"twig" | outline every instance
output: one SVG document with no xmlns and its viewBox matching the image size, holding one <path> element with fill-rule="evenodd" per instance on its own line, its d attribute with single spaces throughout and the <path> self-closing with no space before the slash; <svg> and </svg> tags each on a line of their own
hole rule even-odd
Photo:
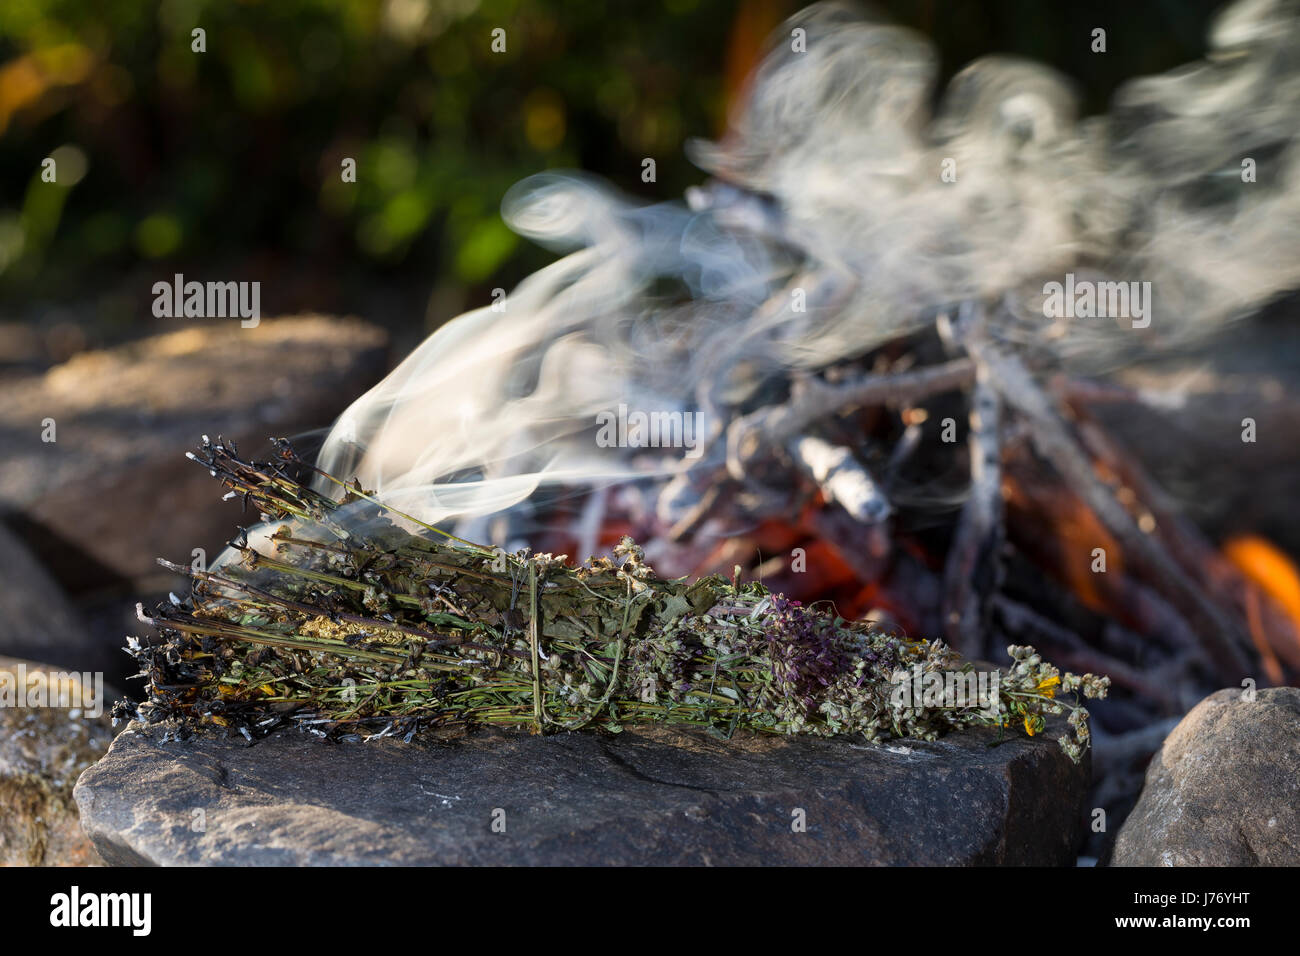
<svg viewBox="0 0 1300 956">
<path fill-rule="evenodd" d="M 1145 727 L 1112 736 L 1099 729 L 1094 729 L 1094 773 L 1098 776 L 1104 776 L 1114 772 L 1121 772 L 1137 761 L 1148 759 L 1163 746 L 1163 742 L 1182 719 L 1180 715 L 1162 719 Z"/>
<path fill-rule="evenodd" d="M 917 401 L 922 398 L 964 387 L 974 380 L 974 364 L 969 358 L 959 358 L 941 365 L 894 374 L 874 375 L 852 382 L 831 385 L 812 376 L 804 380 L 785 403 L 760 409 L 734 421 L 727 430 L 727 469 L 734 478 L 744 481 L 747 463 L 764 448 L 784 444 L 814 422 L 842 411 L 859 406 Z"/>
<path fill-rule="evenodd" d="M 839 505 L 855 520 L 864 524 L 878 524 L 889 516 L 891 509 L 879 487 L 867 471 L 847 447 L 833 445 L 816 436 L 804 436 L 790 442 L 790 451 L 795 461 L 816 483 L 828 501 Z"/>
<path fill-rule="evenodd" d="M 995 595 L 991 602 L 1008 633 L 1027 639 L 1033 637 L 1051 644 L 1055 648 L 1054 652 L 1061 661 L 1081 670 L 1091 670 L 1101 666 L 1115 684 L 1124 686 L 1172 711 L 1178 709 L 1178 702 L 1171 689 L 1165 682 L 1153 681 L 1124 662 L 1090 648 L 1074 632 L 1051 621 L 1026 606 L 1001 595 Z"/>
<path fill-rule="evenodd" d="M 972 342 L 972 352 L 988 365 L 1005 400 L 1029 419 L 1033 443 L 1125 549 L 1125 554 L 1144 566 L 1196 626 L 1204 645 L 1222 674 L 1236 679 L 1255 670 L 1242 648 L 1241 629 L 1218 607 L 1204 596 L 1202 587 L 1191 580 L 1157 540 L 1144 533 L 1111 491 L 1096 475 L 1091 463 L 1048 398 L 1019 359 L 986 342 Z"/>
<path fill-rule="evenodd" d="M 1000 402 L 988 365 L 982 360 L 978 346 L 987 339 L 982 310 L 969 310 L 955 330 L 958 343 L 970 352 L 975 371 L 969 417 L 970 488 L 945 565 L 945 594 L 944 621 L 949 640 L 961 653 L 975 654 L 987 633 L 988 601 L 999 590 L 1001 570 L 999 552 L 1003 538 L 1003 504 L 1001 494 Z"/>
</svg>

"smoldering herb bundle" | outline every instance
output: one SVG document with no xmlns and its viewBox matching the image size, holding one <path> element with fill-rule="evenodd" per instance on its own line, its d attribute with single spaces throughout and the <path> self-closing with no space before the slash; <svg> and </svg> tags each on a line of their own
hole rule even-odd
<svg viewBox="0 0 1300 956">
<path fill-rule="evenodd" d="M 869 623 L 847 621 L 768 592 L 759 584 L 708 578 L 667 580 L 656 575 L 629 538 L 608 557 L 575 568 L 561 555 L 504 552 L 464 541 L 390 510 L 361 488 L 316 471 L 339 495 L 324 495 L 295 477 L 312 469 L 282 440 L 276 462 L 243 461 L 232 443 L 205 441 L 194 458 L 267 521 L 254 541 L 241 531 L 229 558 L 210 571 L 167 565 L 194 579 L 190 598 L 163 604 L 143 619 L 157 628 L 159 639 L 129 642 L 148 682 L 147 700 L 130 715 L 148 721 L 171 718 L 235 728 L 251 738 L 290 723 L 330 736 L 411 736 L 422 727 L 500 724 L 546 732 L 594 729 L 617 733 L 627 724 L 651 722 L 696 725 L 729 735 L 736 730 L 930 740 L 962 726 L 995 725 L 1034 735 L 1044 729 L 1046 716 L 1068 712 L 1072 733 L 1058 742 L 1077 761 L 1088 744 L 1087 712 L 1076 697 L 1105 697 L 1108 678 L 1062 674 L 1027 647 L 1010 647 L 1014 665 L 1001 675 L 994 699 L 969 706 L 939 706 L 895 694 L 901 675 L 971 669 L 943 643 L 909 638 Z"/>
</svg>

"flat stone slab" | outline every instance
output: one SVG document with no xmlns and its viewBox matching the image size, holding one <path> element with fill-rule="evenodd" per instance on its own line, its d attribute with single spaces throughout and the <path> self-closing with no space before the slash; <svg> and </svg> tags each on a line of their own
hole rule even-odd
<svg viewBox="0 0 1300 956">
<path fill-rule="evenodd" d="M 1070 763 L 1049 732 L 1033 740 L 1013 735 L 997 746 L 995 730 L 965 732 L 930 743 L 912 741 L 876 746 L 841 740 L 749 735 L 723 740 L 702 733 L 655 727 L 629 729 L 615 737 L 583 732 L 542 737 L 488 729 L 450 740 L 332 743 L 288 730 L 251 745 L 242 738 L 205 733 L 178 741 L 165 725 L 131 725 L 119 735 L 105 757 L 81 776 L 75 791 L 84 829 L 105 861 L 121 865 L 430 865 L 1071 864 L 1082 833 L 1089 766 Z"/>
</svg>

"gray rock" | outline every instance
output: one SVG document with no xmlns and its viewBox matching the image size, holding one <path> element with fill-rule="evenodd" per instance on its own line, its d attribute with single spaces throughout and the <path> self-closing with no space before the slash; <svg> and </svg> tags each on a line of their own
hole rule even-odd
<svg viewBox="0 0 1300 956">
<path fill-rule="evenodd" d="M 282 732 L 255 744 L 206 732 L 179 742 L 164 727 L 132 724 L 76 785 L 83 825 L 105 860 L 114 864 L 336 865 L 341 864 L 1069 864 L 1081 835 L 1088 767 L 1071 764 L 1048 733 L 1033 740 L 1016 736 L 994 747 L 995 731 L 967 732 L 930 743 L 871 746 L 840 740 L 739 735 L 730 741 L 658 727 L 630 729 L 613 738 L 584 733 L 539 737 L 487 729 L 454 739 L 406 744 L 394 739 L 334 744 L 297 732 Z"/>
<path fill-rule="evenodd" d="M 102 671 L 124 656 L 96 640 L 67 597 L 43 566 L 38 563 L 21 540 L 0 524 L 0 567 L 5 571 L 0 576 L 0 655 L 41 661 L 82 670 Z"/>
<path fill-rule="evenodd" d="M 112 349 L 81 353 L 44 373 L 7 384 L 0 412 L 0 504 L 10 512 L 7 520 L 73 595 L 124 584 L 139 592 L 165 574 L 154 563 L 159 556 L 190 563 L 191 548 L 204 547 L 212 558 L 240 522 L 249 523 L 236 502 L 220 504 L 220 489 L 202 469 L 183 458 L 204 433 L 226 435 L 252 451 L 265 447 L 267 437 L 322 428 L 385 372 L 388 336 L 380 329 L 358 321 L 314 316 L 263 320 L 254 329 L 233 320 L 191 326 Z M 54 422 L 56 442 L 42 441 L 47 419 Z"/>
<path fill-rule="evenodd" d="M 1243 699 L 1241 689 L 1222 689 L 1196 705 L 1170 734 L 1148 769 L 1143 792 L 1118 834 L 1109 863 L 1119 866 L 1300 866 L 1300 688 L 1284 687 L 1258 691 L 1254 701 Z"/>
<path fill-rule="evenodd" d="M 0 657 L 0 865 L 45 865 L 82 866 L 99 864 L 99 859 L 79 823 L 78 811 L 71 795 L 79 773 L 103 756 L 114 734 L 106 712 L 93 716 L 82 707 L 36 706 L 32 704 L 60 703 L 57 693 L 61 686 L 67 694 L 64 703 L 82 703 L 80 677 L 46 665 Z M 107 686 L 100 688 L 100 705 L 105 711 L 118 694 Z M 85 683 L 95 691 L 93 678 Z"/>
</svg>

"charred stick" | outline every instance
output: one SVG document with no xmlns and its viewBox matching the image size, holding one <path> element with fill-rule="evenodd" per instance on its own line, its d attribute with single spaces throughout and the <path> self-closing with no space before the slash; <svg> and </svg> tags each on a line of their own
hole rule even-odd
<svg viewBox="0 0 1300 956">
<path fill-rule="evenodd" d="M 735 491 L 735 484 L 723 474 L 717 482 L 706 488 L 700 496 L 672 526 L 667 535 L 670 541 L 679 542 L 695 534 L 707 520 L 715 515 L 715 509 L 731 499 Z"/>
<path fill-rule="evenodd" d="M 950 643 L 965 653 L 975 653 L 985 632 L 987 600 L 998 590 L 1001 579 L 999 553 L 1003 538 L 1000 470 L 997 450 L 996 427 L 996 399 L 982 394 L 976 388 L 975 409 L 983 408 L 982 416 L 993 419 L 990 423 L 975 425 L 981 412 L 972 410 L 971 461 L 971 482 L 945 566 L 945 624 Z"/>
<path fill-rule="evenodd" d="M 892 549 L 892 543 L 887 524 L 863 525 L 853 520 L 841 509 L 815 509 L 810 517 L 812 528 L 819 538 L 831 547 L 844 563 L 850 567 L 858 581 L 865 584 L 878 580 L 884 571 Z"/>
<path fill-rule="evenodd" d="M 1204 667 L 1209 664 L 1205 649 L 1192 626 L 1178 609 L 1153 589 L 1129 576 L 1125 576 L 1117 584 L 1116 591 L 1126 610 L 1131 614 L 1139 630 L 1152 638 L 1178 656 L 1185 657 Z"/>
<path fill-rule="evenodd" d="M 1095 473 L 1091 462 L 1022 361 L 987 342 L 971 342 L 973 354 L 988 365 L 1005 400 L 1029 419 L 1034 446 L 1056 469 L 1131 557 L 1144 566 L 1189 618 L 1199 624 L 1198 633 L 1212 659 L 1224 675 L 1234 678 L 1251 673 L 1253 668 L 1244 650 L 1241 629 L 1223 610 L 1205 596 L 1203 588 L 1191 579 L 1158 541 L 1143 531 L 1110 489 Z"/>
<path fill-rule="evenodd" d="M 1133 457 L 1124 453 L 1084 411 L 1080 411 L 1079 433 L 1089 451 L 1105 463 L 1130 487 L 1154 518 L 1157 533 L 1167 542 L 1167 547 L 1187 571 L 1224 605 L 1238 607 L 1250 623 L 1250 634 L 1274 684 L 1283 684 L 1277 665 L 1276 654 L 1285 657 L 1292 667 L 1300 668 L 1300 654 L 1297 650 L 1296 632 L 1290 618 L 1267 601 L 1261 601 L 1255 589 L 1240 571 L 1220 554 L 1194 525 L 1182 516 L 1170 496 L 1150 479 L 1145 470 Z"/>
<path fill-rule="evenodd" d="M 1085 378 L 1067 378 L 1060 382 L 1058 390 L 1075 409 L 1080 405 L 1121 404 L 1127 405 L 1140 404 L 1149 408 L 1168 411 L 1180 408 L 1185 404 L 1186 397 L 1181 391 L 1170 389 L 1160 390 L 1144 388 L 1137 388 Z"/>
<path fill-rule="evenodd" d="M 855 520 L 864 524 L 878 524 L 889 516 L 891 508 L 876 482 L 848 448 L 834 445 L 816 436 L 804 436 L 790 442 L 789 450 L 796 464 L 811 477 L 828 501 L 837 504 Z"/>
<path fill-rule="evenodd" d="M 1057 655 L 1064 660 L 1069 660 L 1073 667 L 1091 667 L 1102 661 L 1113 682 L 1158 703 L 1168 711 L 1178 711 L 1179 704 L 1166 682 L 1153 681 L 1130 665 L 1091 648 L 1074 632 L 1042 616 L 1027 606 L 1014 601 L 1002 595 L 995 595 L 992 601 L 1002 625 L 1008 633 L 1022 639 L 1032 636 L 1053 646 Z"/>
<path fill-rule="evenodd" d="M 1204 577 L 1208 565 L 1218 560 L 1218 555 L 1199 531 L 1178 513 L 1175 505 L 1166 492 L 1152 481 L 1138 462 L 1121 450 L 1084 410 L 1072 405 L 1076 420 L 1076 431 L 1088 452 L 1101 461 L 1132 491 L 1155 522 L 1155 530 L 1168 544 L 1168 549 L 1192 576 Z"/>
<path fill-rule="evenodd" d="M 734 421 L 727 430 L 727 469 L 735 479 L 744 480 L 746 464 L 767 447 L 785 444 L 815 422 L 840 412 L 861 406 L 914 401 L 969 385 L 974 377 L 974 364 L 968 358 L 960 358 L 940 365 L 893 374 L 873 375 L 847 383 L 832 385 L 811 376 L 797 384 L 789 400 L 783 404 L 760 409 Z"/>
<path fill-rule="evenodd" d="M 711 516 L 715 507 L 731 496 L 731 489 L 727 482 L 721 482 L 706 489 L 693 506 L 671 528 L 668 533 L 669 540 L 680 541 L 694 534 Z"/>
<path fill-rule="evenodd" d="M 1001 494 L 1000 402 L 989 368 L 973 345 L 986 339 L 981 313 L 968 317 L 956 330 L 960 344 L 970 352 L 975 369 L 969 417 L 970 486 L 946 564 L 944 620 L 950 643 L 968 654 L 975 653 L 986 633 L 988 601 L 998 590 L 1000 583 L 999 552 L 1003 538 L 1003 506 Z"/>
<path fill-rule="evenodd" d="M 1117 735 L 1109 735 L 1099 728 L 1094 731 L 1094 773 L 1099 776 L 1122 772 L 1135 763 L 1144 762 L 1161 749 L 1164 741 L 1181 720 L 1182 716 L 1173 716 L 1159 720 L 1145 727 Z"/>
<path fill-rule="evenodd" d="M 900 470 L 916 451 L 920 444 L 923 436 L 923 430 L 921 424 L 917 421 L 911 421 L 906 424 L 904 429 L 891 452 L 885 468 L 884 489 L 886 496 L 894 486 Z"/>
</svg>

